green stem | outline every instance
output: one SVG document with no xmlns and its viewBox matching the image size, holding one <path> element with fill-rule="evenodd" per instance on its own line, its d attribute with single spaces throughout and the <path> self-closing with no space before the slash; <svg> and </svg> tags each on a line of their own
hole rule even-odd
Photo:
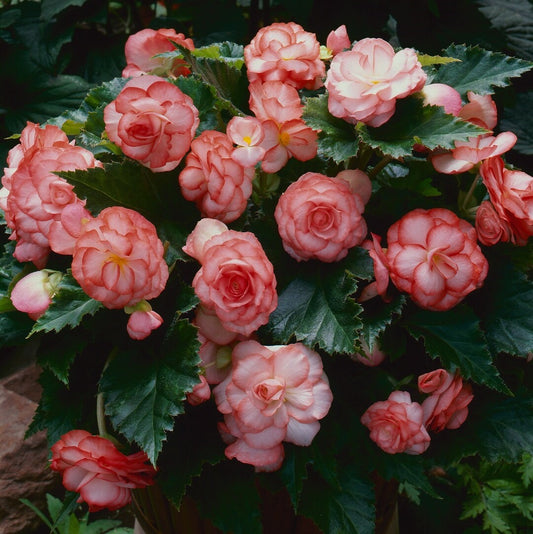
<svg viewBox="0 0 533 534">
<path fill-rule="evenodd" d="M 110 437 L 107 431 L 105 420 L 105 410 L 104 397 L 102 392 L 98 392 L 96 400 L 96 411 L 97 423 L 99 435 L 108 439 L 111 438 Z M 107 359 L 102 370 L 102 374 L 104 373 L 112 359 L 114 358 L 117 352 L 116 346 L 109 354 Z"/>
<path fill-rule="evenodd" d="M 390 156 L 385 156 L 369 171 L 368 175 L 370 179 L 371 179 L 375 178 L 380 171 L 387 165 L 391 162 L 393 158 Z"/>
<path fill-rule="evenodd" d="M 478 173 L 472 182 L 472 183 L 463 200 L 461 207 L 462 211 L 466 213 L 468 211 L 468 207 L 470 200 L 472 197 L 475 189 L 478 183 L 480 178 L 480 174 Z"/>
</svg>

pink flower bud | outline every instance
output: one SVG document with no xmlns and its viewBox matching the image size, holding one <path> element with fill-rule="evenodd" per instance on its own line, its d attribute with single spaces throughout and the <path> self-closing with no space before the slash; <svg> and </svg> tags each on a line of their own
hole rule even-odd
<svg viewBox="0 0 533 534">
<path fill-rule="evenodd" d="M 343 24 L 336 29 L 330 32 L 327 38 L 326 42 L 326 46 L 333 56 L 341 52 L 345 49 L 349 49 L 351 47 L 351 43 L 349 38 L 347 32 L 346 26 Z"/>
<path fill-rule="evenodd" d="M 134 311 L 129 317 L 127 325 L 127 331 L 130 337 L 135 340 L 142 340 L 149 336 L 151 332 L 161 326 L 163 320 L 157 312 L 151 310 L 149 311 Z"/>
<path fill-rule="evenodd" d="M 211 395 L 211 391 L 210 386 L 207 381 L 205 375 L 199 375 L 200 383 L 196 384 L 191 392 L 187 394 L 187 400 L 191 405 L 195 406 L 201 404 L 209 399 Z"/>
<path fill-rule="evenodd" d="M 20 279 L 14 287 L 10 297 L 13 305 L 17 310 L 27 313 L 32 319 L 37 320 L 48 308 L 52 300 L 52 297 L 58 284 L 62 277 L 61 273 L 47 270 L 43 270 L 33 272 Z"/>
<path fill-rule="evenodd" d="M 462 106 L 462 100 L 459 92 L 449 85 L 438 83 L 433 84 L 429 84 L 424 87 L 422 91 L 424 98 L 424 104 L 439 106 L 443 107 L 445 112 L 452 115 L 457 116 L 461 110 Z"/>
</svg>

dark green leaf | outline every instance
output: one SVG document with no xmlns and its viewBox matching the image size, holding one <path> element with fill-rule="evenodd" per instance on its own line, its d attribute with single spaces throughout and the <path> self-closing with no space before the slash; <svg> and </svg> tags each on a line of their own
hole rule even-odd
<svg viewBox="0 0 533 534">
<path fill-rule="evenodd" d="M 93 315 L 103 307 L 102 303 L 91 298 L 87 295 L 70 275 L 65 275 L 59 284 L 57 292 L 53 299 L 51 304 L 44 314 L 37 320 L 30 333 L 43 332 L 59 331 L 67 327 L 73 328 L 79 325 L 86 315 Z"/>
<path fill-rule="evenodd" d="M 511 131 L 517 135 L 518 139 L 513 149 L 522 154 L 533 156 L 533 133 L 528 118 L 529 110 L 533 109 L 533 90 L 525 93 L 521 93 L 516 96 L 516 101 L 513 107 L 506 106 L 503 111 L 503 116 L 500 125 L 502 131 Z"/>
<path fill-rule="evenodd" d="M 51 347 L 45 347 L 40 349 L 38 353 L 38 362 L 40 366 L 49 370 L 62 382 L 68 386 L 69 371 L 72 364 L 75 359 L 87 345 L 87 340 L 83 333 L 73 331 L 71 335 L 63 335 L 60 344 L 55 344 Z"/>
<path fill-rule="evenodd" d="M 353 467 L 348 466 L 340 474 L 340 489 L 335 490 L 326 486 L 320 477 L 310 478 L 306 483 L 301 503 L 300 512 L 314 521 L 323 531 L 329 534 L 373 534 L 375 525 L 375 497 L 372 483 L 368 480 L 361 477 Z"/>
<path fill-rule="evenodd" d="M 452 86 L 464 97 L 469 90 L 479 94 L 493 94 L 495 87 L 504 87 L 510 84 L 512 78 L 517 77 L 531 69 L 533 64 L 524 60 L 507 56 L 501 53 L 488 51 L 478 47 L 467 47 L 463 45 L 450 45 L 445 52 L 448 56 L 460 59 L 462 63 L 453 63 L 441 66 L 432 83 L 442 83 Z"/>
<path fill-rule="evenodd" d="M 513 0 L 512 9 L 509 9 L 509 4 L 504 0 L 477 0 L 479 9 L 490 21 L 492 26 L 504 33 L 509 47 L 521 57 L 529 60 L 533 60 L 533 6 L 529 0 Z"/>
<path fill-rule="evenodd" d="M 315 130 L 319 131 L 318 144 L 318 149 L 319 155 L 325 158 L 330 158 L 339 163 L 357 155 L 359 145 L 357 137 L 354 130 L 354 126 L 343 120 L 334 117 L 329 113 L 327 101 L 327 95 L 320 95 L 322 96 L 306 99 L 303 114 L 303 118 L 308 126 Z"/>
<path fill-rule="evenodd" d="M 439 358 L 444 366 L 450 370 L 458 367 L 465 379 L 470 379 L 502 392 L 509 392 L 492 361 L 484 335 L 480 328 L 479 320 L 467 305 L 459 305 L 451 310 L 443 312 L 418 311 L 406 318 L 406 325 L 409 332 L 416 338 L 422 338 L 427 352 L 433 358 Z"/>
<path fill-rule="evenodd" d="M 88 0 L 42 0 L 41 15 L 44 20 L 49 20 L 62 11 L 66 9 L 71 6 L 82 6 Z"/>
<path fill-rule="evenodd" d="M 502 268 L 494 261 L 484 288 L 484 295 L 490 296 L 490 300 L 486 298 L 482 299 L 479 308 L 479 313 L 483 320 L 488 341 L 494 354 L 501 352 L 524 357 L 533 350 L 533 316 L 531 312 L 533 308 L 533 282 L 528 279 L 526 275 L 509 264 L 505 264 Z"/>
<path fill-rule="evenodd" d="M 362 141 L 372 147 L 380 150 L 384 155 L 388 155 L 394 158 L 399 158 L 410 155 L 415 144 L 421 144 L 430 149 L 440 148 L 453 148 L 455 141 L 465 141 L 470 137 L 475 137 L 487 131 L 469 122 L 463 121 L 445 113 L 443 107 L 424 105 L 422 99 L 414 96 L 397 101 L 395 114 L 389 121 L 379 128 L 372 128 L 360 123 L 356 127 Z"/>
<path fill-rule="evenodd" d="M 224 462 L 212 467 L 207 466 L 202 475 L 201 485 L 197 487 L 193 485 L 191 495 L 196 498 L 202 515 L 210 519 L 216 527 L 220 528 L 224 532 L 230 532 L 234 534 L 261 534 L 262 528 L 260 510 L 260 499 L 254 481 L 254 473 L 252 467 L 236 462 Z"/>
<path fill-rule="evenodd" d="M 174 417 L 184 412 L 183 404 L 187 393 L 198 383 L 199 361 L 198 352 L 199 345 L 195 328 L 187 320 L 177 320 L 171 326 L 159 355 L 133 350 L 119 352 L 110 363 L 102 376 L 100 388 L 104 395 L 106 412 L 116 429 L 130 441 L 135 441 L 148 455 L 151 461 L 155 463 L 160 452 L 167 433 L 174 427 Z"/>
<path fill-rule="evenodd" d="M 316 345 L 330 353 L 352 353 L 354 349 L 354 340 L 358 337 L 357 333 L 362 325 L 358 317 L 362 308 L 351 296 L 357 288 L 357 282 L 341 267 L 325 269 L 318 265 L 313 274 L 296 277 L 280 295 L 277 309 L 270 315 L 269 327 L 277 340 L 281 343 L 287 343 L 293 338 L 312 347 Z"/>
</svg>

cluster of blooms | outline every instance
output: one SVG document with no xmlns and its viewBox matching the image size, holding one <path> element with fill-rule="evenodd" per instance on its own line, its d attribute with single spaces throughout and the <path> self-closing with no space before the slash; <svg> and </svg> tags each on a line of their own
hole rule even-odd
<svg viewBox="0 0 533 534">
<path fill-rule="evenodd" d="M 332 177 L 309 171 L 294 181 L 279 198 L 274 215 L 285 252 L 298 261 L 338 262 L 357 244 L 367 248 L 374 262 L 375 279 L 359 298 L 388 297 L 389 282 L 424 309 L 447 311 L 484 283 L 489 266 L 479 246 L 505 241 L 523 245 L 533 233 L 533 178 L 522 172 L 506 169 L 501 156 L 517 142 L 511 131 L 492 136 L 497 112 L 491 97 L 470 93 L 464 106 L 457 91 L 444 85 L 426 85 L 426 75 L 413 49 L 396 51 L 383 39 L 365 38 L 352 46 L 343 26 L 331 34 L 322 50 L 315 36 L 294 23 L 276 23 L 261 29 L 244 50 L 252 116 L 235 116 L 227 124 L 226 131 L 204 130 L 198 136 L 199 113 L 192 100 L 168 79 L 190 73 L 185 61 L 165 54 L 175 49 L 171 41 L 194 51 L 194 42 L 171 30 L 144 30 L 127 39 L 125 77 L 131 77 L 115 100 L 104 109 L 106 135 L 126 155 L 156 173 L 173 170 L 184 160 L 177 179 L 182 196 L 197 205 L 200 219 L 182 250 L 201 265 L 191 283 L 200 302 L 195 319 L 201 343 L 201 381 L 187 397 L 195 405 L 213 396 L 225 422 L 219 424 L 228 456 L 264 471 L 279 469 L 284 457 L 283 442 L 309 446 L 332 404 L 332 393 L 318 353 L 300 343 L 283 346 L 262 346 L 253 336 L 266 323 L 278 304 L 274 267 L 254 234 L 230 229 L 226 226 L 243 215 L 251 194 L 256 167 L 269 174 L 281 170 L 291 157 L 304 162 L 316 157 L 318 133 L 305 123 L 299 90 L 326 88 L 329 113 L 350 123 L 378 127 L 394 116 L 397 100 L 421 91 L 427 104 L 444 106 L 445 110 L 488 131 L 447 151 L 426 151 L 437 172 L 453 174 L 477 167 L 491 197 L 478 208 L 475 227 L 445 208 L 414 209 L 389 227 L 384 248 L 379 235 L 369 234 L 363 214 L 372 192 L 371 179 L 361 170 L 345 170 Z M 153 224 L 133 210 L 115 205 L 93 216 L 68 182 L 53 172 L 103 167 L 90 152 L 71 143 L 59 128 L 28 123 L 17 146 L 10 151 L 0 193 L 0 204 L 16 244 L 15 257 L 40 269 L 17 283 L 11 294 L 14 306 L 36 318 L 45 312 L 58 288 L 58 274 L 44 270 L 49 252 L 72 256 L 72 274 L 84 291 L 110 309 L 124 309 L 130 316 L 127 333 L 134 339 L 143 339 L 163 322 L 147 301 L 161 295 L 169 276 L 163 245 Z M 378 446 L 388 453 L 421 454 L 431 441 L 428 432 L 459 427 L 466 418 L 473 391 L 459 376 L 440 368 L 419 378 L 419 391 L 430 395 L 419 405 L 405 391 L 394 391 L 387 400 L 374 403 L 360 419 Z M 107 441 L 78 430 L 65 435 L 53 448 L 52 468 L 63 473 L 64 484 L 96 510 L 103 506 L 118 508 L 129 500 L 129 488 L 145 486 L 152 474 L 142 454 L 125 457 Z M 384 356 L 376 350 L 365 364 L 376 365 Z"/>
</svg>

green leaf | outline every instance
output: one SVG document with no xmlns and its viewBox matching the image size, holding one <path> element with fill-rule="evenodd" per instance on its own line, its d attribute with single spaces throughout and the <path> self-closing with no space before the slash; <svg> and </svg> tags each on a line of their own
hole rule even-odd
<svg viewBox="0 0 533 534">
<path fill-rule="evenodd" d="M 116 430 L 123 434 L 126 439 L 136 442 L 148 455 L 151 461 L 155 464 L 167 434 L 174 426 L 173 418 L 184 411 L 183 404 L 187 393 L 198 383 L 199 359 L 197 352 L 199 347 L 196 330 L 187 320 L 179 319 L 172 324 L 166 337 L 160 354 L 144 354 L 140 348 L 120 351 L 112 360 L 103 374 L 100 383 L 100 389 L 104 396 L 106 413 L 110 418 Z"/>
<path fill-rule="evenodd" d="M 500 124 L 501 131 L 511 131 L 517 135 L 518 139 L 516 144 L 514 145 L 513 150 L 525 155 L 533 156 L 533 130 L 529 127 L 528 116 L 529 109 L 533 109 L 533 90 L 525 93 L 521 93 L 516 96 L 516 101 L 512 107 L 506 106 L 503 110 L 503 115 Z"/>
<path fill-rule="evenodd" d="M 319 95 L 321 96 L 306 99 L 303 112 L 303 118 L 307 125 L 313 129 L 319 131 L 318 140 L 318 152 L 321 157 L 333 159 L 337 163 L 347 160 L 356 155 L 359 147 L 358 139 L 355 134 L 353 125 L 341 119 L 334 117 L 329 113 L 327 101 L 327 95 Z"/>
<path fill-rule="evenodd" d="M 452 44 L 445 51 L 446 55 L 459 59 L 461 62 L 441 66 L 432 83 L 442 83 L 452 86 L 464 97 L 469 90 L 479 94 L 493 94 L 495 87 L 504 87 L 510 84 L 512 78 L 518 77 L 532 68 L 533 64 L 524 60 L 507 56 L 501 53 L 488 51 L 476 46 L 472 47 Z"/>
<path fill-rule="evenodd" d="M 271 315 L 268 326 L 279 343 L 287 343 L 293 338 L 311 347 L 316 345 L 330 353 L 353 353 L 355 340 L 362 325 L 358 316 L 362 309 L 351 296 L 357 288 L 357 283 L 353 276 L 344 269 L 342 262 L 337 266 L 329 267 L 319 264 L 307 274 L 297 275 L 279 296 L 278 307 Z"/>
<path fill-rule="evenodd" d="M 456 141 L 465 141 L 470 137 L 474 137 L 486 132 L 486 130 L 466 121 L 461 120 L 449 114 L 445 113 L 443 107 L 424 105 L 422 99 L 414 96 L 397 101 L 395 114 L 389 121 L 379 128 L 371 128 L 359 122 L 356 128 L 361 140 L 373 148 L 379 149 L 383 154 L 396 158 L 400 158 L 410 155 L 415 144 L 421 144 L 430 149 L 440 148 L 453 148 Z"/>
<path fill-rule="evenodd" d="M 85 4 L 88 0 L 42 0 L 41 15 L 44 20 L 49 20 L 59 13 L 71 6 L 81 6 Z"/>
<path fill-rule="evenodd" d="M 208 466 L 203 472 L 201 481 L 197 486 L 193 485 L 191 495 L 197 500 L 202 516 L 209 518 L 213 524 L 224 532 L 230 532 L 234 534 L 261 534 L 262 528 L 260 510 L 260 499 L 254 481 L 254 472 L 249 466 L 235 462 L 225 462 L 212 466 Z M 238 502 L 238 514 L 235 506 Z"/>
<path fill-rule="evenodd" d="M 480 298 L 479 314 L 483 321 L 488 341 L 493 354 L 501 352 L 517 356 L 526 357 L 533 349 L 533 316 L 531 312 L 533 308 L 533 282 L 523 273 L 507 263 L 502 266 L 496 262 L 492 262 L 490 272 L 484 287 L 484 296 L 490 296 L 490 300 L 486 298 Z"/>
<path fill-rule="evenodd" d="M 352 466 L 347 466 L 339 475 L 341 489 L 336 489 L 325 486 L 324 481 L 318 477 L 311 478 L 306 483 L 300 509 L 301 513 L 315 522 L 323 532 L 330 534 L 373 534 L 375 525 L 375 510 L 374 503 L 375 499 L 373 487 L 369 480 L 362 478 Z"/>
<path fill-rule="evenodd" d="M 40 366 L 49 370 L 62 382 L 66 385 L 68 385 L 69 374 L 70 368 L 76 357 L 81 353 L 88 343 L 86 336 L 82 335 L 78 331 L 74 331 L 69 335 L 62 334 L 61 344 L 55 344 L 50 347 L 41 347 L 38 354 L 38 362 Z"/>
<path fill-rule="evenodd" d="M 417 57 L 423 67 L 426 66 L 445 64 L 461 61 L 455 58 L 435 55 L 422 54 L 418 54 Z"/>
<path fill-rule="evenodd" d="M 79 325 L 86 315 L 93 315 L 103 307 L 102 303 L 91 298 L 83 291 L 74 278 L 69 275 L 65 275 L 62 279 L 58 286 L 58 290 L 46 312 L 36 321 L 30 333 L 32 335 L 38 332 L 49 332 L 53 331 L 58 332 L 64 328 L 68 327 L 73 328 Z"/>
<path fill-rule="evenodd" d="M 486 341 L 477 318 L 470 308 L 462 304 L 446 312 L 433 312 L 424 310 L 418 311 L 405 318 L 405 325 L 412 336 L 423 339 L 426 351 L 433 358 L 439 358 L 444 366 L 450 370 L 458 367 L 463 377 L 502 392 L 510 393 L 492 362 Z"/>
<path fill-rule="evenodd" d="M 533 34 L 531 30 L 533 26 L 533 6 L 529 0 L 513 0 L 512 9 L 508 9 L 509 5 L 505 0 L 477 0 L 478 8 L 490 21 L 492 26 L 504 33 L 509 48 L 525 59 L 533 60 Z"/>
</svg>

